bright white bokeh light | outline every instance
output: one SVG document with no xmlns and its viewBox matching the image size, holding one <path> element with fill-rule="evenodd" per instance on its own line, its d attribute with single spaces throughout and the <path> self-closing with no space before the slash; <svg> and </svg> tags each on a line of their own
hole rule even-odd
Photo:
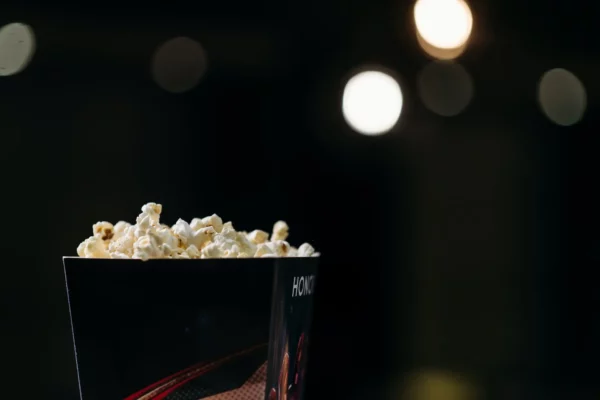
<svg viewBox="0 0 600 400">
<path fill-rule="evenodd" d="M 401 89 L 397 81 L 391 76 L 379 71 L 364 71 L 352 77 L 347 83 L 344 90 L 342 104 L 342 109 L 345 120 L 353 129 L 362 134 L 374 136 L 383 134 L 391 130 L 397 122 L 401 114 L 403 103 L 403 97 Z"/>
<path fill-rule="evenodd" d="M 564 69 L 557 68 L 546 72 L 541 79 L 539 86 L 539 102 L 543 112 L 550 120 L 559 125 L 564 126 L 569 126 L 574 124 L 581 120 L 586 109 L 587 103 L 587 98 L 585 88 L 581 81 L 572 73 Z"/>
<path fill-rule="evenodd" d="M 32 29 L 28 25 L 21 23 L 11 23 L 0 28 L 0 76 L 8 76 L 16 74 L 25 69 L 31 60 L 35 51 L 35 36 Z"/>
<path fill-rule="evenodd" d="M 469 38 L 473 27 L 473 19 L 471 11 L 467 3 L 462 0 L 418 0 L 414 8 L 414 15 L 416 27 L 421 38 L 430 45 L 439 49 L 456 49 L 465 45 Z"/>
</svg>

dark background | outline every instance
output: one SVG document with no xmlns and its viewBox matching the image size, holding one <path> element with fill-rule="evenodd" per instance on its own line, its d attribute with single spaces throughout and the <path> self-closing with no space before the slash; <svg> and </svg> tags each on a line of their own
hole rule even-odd
<svg viewBox="0 0 600 400">
<path fill-rule="evenodd" d="M 308 398 L 396 398 L 405 378 L 416 371 L 442 371 L 458 375 L 478 386 L 484 398 L 530 398 L 534 395 L 585 398 L 598 386 L 599 289 L 594 279 L 599 257 L 597 176 L 598 66 L 597 15 L 586 2 L 490 1 L 470 2 L 476 23 L 470 44 L 460 61 L 474 79 L 475 98 L 465 112 L 451 119 L 430 113 L 416 96 L 416 75 L 429 60 L 416 43 L 410 1 L 321 0 L 251 2 L 236 0 L 227 2 L 64 2 L 4 1 L 0 7 L 0 25 L 21 21 L 33 27 L 38 46 L 31 64 L 18 75 L 0 78 L 0 164 L 3 180 L 2 274 L 0 278 L 0 355 L 3 398 L 76 399 L 76 378 L 60 256 L 74 255 L 77 244 L 91 234 L 91 224 L 99 220 L 133 220 L 144 202 L 162 202 L 165 223 L 217 213 L 240 229 L 268 228 L 279 218 L 290 223 L 292 244 L 309 241 L 323 254 L 310 353 Z M 379 137 L 358 136 L 345 123 L 340 110 L 341 91 L 349 72 L 365 64 L 380 64 L 398 73 L 406 101 L 400 123 L 392 133 Z M 170 94 L 154 84 L 150 72 L 151 57 L 159 44 L 175 36 L 189 36 L 204 45 L 210 66 L 198 87 L 184 94 Z M 574 72 L 587 87 L 588 107 L 584 119 L 572 128 L 557 127 L 542 114 L 536 102 L 536 86 L 542 73 L 558 66 Z"/>
</svg>

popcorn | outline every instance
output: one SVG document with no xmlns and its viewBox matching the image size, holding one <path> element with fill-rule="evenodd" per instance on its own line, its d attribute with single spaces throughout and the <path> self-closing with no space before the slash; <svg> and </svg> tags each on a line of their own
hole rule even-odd
<svg viewBox="0 0 600 400">
<path fill-rule="evenodd" d="M 230 249 L 227 249 L 223 251 L 223 254 L 225 258 L 238 258 L 240 251 L 239 246 L 235 245 L 232 245 Z"/>
<path fill-rule="evenodd" d="M 271 241 L 275 241 L 284 240 L 288 237 L 288 234 L 289 228 L 286 222 L 282 221 L 277 221 L 274 225 L 271 237 Z"/>
<path fill-rule="evenodd" d="M 93 225 L 93 232 L 94 236 L 101 239 L 105 241 L 109 241 L 113 238 L 114 234 L 114 228 L 112 224 L 108 222 L 102 221 L 104 222 L 99 222 Z"/>
<path fill-rule="evenodd" d="M 245 232 L 237 232 L 236 239 L 236 241 L 242 253 L 246 255 L 245 257 L 249 257 L 250 254 L 254 254 L 256 251 L 256 245 L 250 240 Z"/>
<path fill-rule="evenodd" d="M 200 219 L 195 217 L 190 224 L 180 218 L 172 227 L 160 222 L 162 206 L 156 203 L 147 203 L 142 208 L 134 226 L 121 220 L 113 226 L 110 222 L 102 221 L 93 225 L 93 235 L 78 246 L 77 253 L 80 257 L 94 258 L 135 259 L 146 260 L 154 258 L 188 259 L 209 258 L 241 258 L 306 257 L 314 257 L 319 255 L 310 244 L 306 243 L 296 249 L 287 242 L 289 227 L 284 221 L 279 221 L 274 224 L 270 240 L 267 231 L 255 230 L 249 233 L 235 230 L 232 222 L 225 222 L 216 214 Z"/>
<path fill-rule="evenodd" d="M 142 207 L 142 212 L 149 215 L 154 216 L 156 216 L 156 221 L 158 224 L 159 216 L 162 211 L 162 205 L 154 203 L 150 202 L 152 203 L 148 203 Z"/>
<path fill-rule="evenodd" d="M 154 231 L 150 234 L 155 237 L 155 239 L 158 243 L 162 243 L 169 246 L 170 248 L 175 249 L 182 247 L 180 239 L 175 232 L 168 227 L 162 227 L 162 226 Z"/>
<path fill-rule="evenodd" d="M 125 233 L 131 226 L 132 225 L 124 221 L 119 221 L 118 223 L 114 225 L 114 232 L 115 236 L 119 236 Z"/>
<path fill-rule="evenodd" d="M 160 215 L 162 211 L 162 207 L 160 204 L 152 203 L 148 203 L 142 207 L 142 213 L 137 217 L 136 222 L 137 227 L 135 233 L 136 238 L 140 238 L 142 236 L 147 235 L 150 230 L 154 227 L 160 226 L 159 219 L 160 221 Z"/>
<path fill-rule="evenodd" d="M 254 243 L 257 244 L 265 243 L 268 239 L 268 235 L 266 232 L 259 230 L 255 230 L 253 231 L 247 235 L 248 239 Z"/>
<path fill-rule="evenodd" d="M 221 233 L 217 233 L 214 237 L 213 244 L 217 246 L 219 250 L 209 250 L 209 254 L 220 254 L 220 258 L 237 258 L 237 257 L 241 251 L 237 241 L 237 232 L 233 228 L 232 224 L 229 222 L 225 224 L 224 223 Z"/>
<path fill-rule="evenodd" d="M 153 236 L 148 235 L 144 235 L 139 238 L 134 244 L 134 250 L 132 258 L 137 259 L 147 260 L 151 258 L 159 258 L 162 254 L 161 249 L 156 241 Z"/>
<path fill-rule="evenodd" d="M 149 216 L 141 214 L 138 218 L 138 219 L 134 233 L 135 238 L 139 238 L 143 236 L 147 235 L 151 228 L 151 221 Z"/>
<path fill-rule="evenodd" d="M 222 258 L 223 256 L 223 252 L 220 246 L 216 243 L 210 243 L 210 244 L 203 248 L 201 252 L 201 258 Z"/>
<path fill-rule="evenodd" d="M 299 247 L 297 252 L 299 257 L 311 257 L 315 253 L 315 249 L 309 244 L 308 243 L 304 243 Z"/>
<path fill-rule="evenodd" d="M 129 259 L 132 257 L 128 255 L 123 253 L 117 252 L 113 252 L 111 253 L 110 254 L 110 258 L 117 259 Z"/>
<path fill-rule="evenodd" d="M 185 251 L 185 252 L 189 258 L 201 258 L 201 253 L 196 246 L 192 245 L 190 245 Z"/>
<path fill-rule="evenodd" d="M 179 218 L 176 224 L 172 228 L 173 233 L 176 235 L 182 245 L 186 245 L 189 239 L 193 237 L 194 231 L 187 222 Z"/>
<path fill-rule="evenodd" d="M 223 227 L 223 222 L 221 218 L 215 214 L 211 215 L 213 216 L 206 217 L 202 219 L 202 223 L 206 226 L 204 227 L 212 226 L 215 230 L 216 232 L 220 233 Z"/>
<path fill-rule="evenodd" d="M 186 252 L 177 247 L 174 248 L 165 243 L 164 243 L 160 245 L 159 244 L 158 252 L 164 257 L 166 257 L 177 256 L 184 252 Z M 155 258 L 161 258 L 159 257 L 152 257 Z"/>
<path fill-rule="evenodd" d="M 256 252 L 253 257 L 263 257 L 272 255 L 275 256 L 275 252 L 270 243 L 263 243 L 259 244 Z"/>
<path fill-rule="evenodd" d="M 95 236 L 92 236 L 79 245 L 77 249 L 77 252 L 80 257 L 93 258 L 109 258 L 109 254 L 104 243 L 103 239 Z"/>
<path fill-rule="evenodd" d="M 195 231 L 197 231 L 201 229 L 206 227 L 206 226 L 202 220 L 203 219 L 197 218 L 193 218 L 190 224 L 190 227 Z"/>
<path fill-rule="evenodd" d="M 290 246 L 286 241 L 282 240 L 278 240 L 274 242 L 273 241 L 274 248 L 275 246 L 275 251 L 277 255 L 283 257 L 287 256 Z"/>
<path fill-rule="evenodd" d="M 221 231 L 217 231 L 220 233 L 229 237 L 230 237 L 236 233 L 234 228 L 233 227 L 232 222 L 229 221 L 222 225 Z"/>
<path fill-rule="evenodd" d="M 108 250 L 110 254 L 117 253 L 126 255 L 130 258 L 133 254 L 133 246 L 135 242 L 135 238 L 133 234 L 124 234 L 116 240 L 110 242 L 108 246 Z"/>
<path fill-rule="evenodd" d="M 292 246 L 291 245 L 289 251 L 288 249 L 287 257 L 298 257 L 298 249 Z"/>
<path fill-rule="evenodd" d="M 175 254 L 169 258 L 178 259 L 188 259 L 192 258 L 188 255 L 188 253 L 184 251 L 184 252 L 176 254 Z"/>
<path fill-rule="evenodd" d="M 290 246 L 287 242 L 281 240 L 281 241 L 263 243 L 259 244 L 256 252 L 254 257 L 263 257 L 267 255 L 272 255 L 276 257 L 283 257 L 287 256 Z"/>
<path fill-rule="evenodd" d="M 212 241 L 215 235 L 217 234 L 215 230 L 212 226 L 208 226 L 200 229 L 194 233 L 191 239 L 188 244 L 191 246 L 195 246 L 196 248 L 201 249 L 207 244 Z"/>
</svg>

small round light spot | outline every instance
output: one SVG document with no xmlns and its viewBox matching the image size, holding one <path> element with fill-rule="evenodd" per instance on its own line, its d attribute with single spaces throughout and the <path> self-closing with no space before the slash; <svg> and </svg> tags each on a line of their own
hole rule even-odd
<svg viewBox="0 0 600 400">
<path fill-rule="evenodd" d="M 32 29 L 28 25 L 21 23 L 11 23 L 0 28 L 0 76 L 8 76 L 16 74 L 25 69 L 30 62 L 35 51 L 35 36 Z"/>
<path fill-rule="evenodd" d="M 540 106 L 545 115 L 552 121 L 557 124 L 563 126 L 569 126 L 574 124 L 581 120 L 585 112 L 587 103 L 587 98 L 585 88 L 581 81 L 572 73 L 564 69 L 557 68 L 549 71 L 544 74 L 540 81 L 538 93 Z"/>
<path fill-rule="evenodd" d="M 460 64 L 444 61 L 439 61 L 428 64 L 421 72 L 418 79 L 418 91 L 421 98 L 426 107 L 433 112 L 442 116 L 455 116 L 462 112 L 469 104 L 473 96 L 473 82 L 469 74 Z"/>
<path fill-rule="evenodd" d="M 206 72 L 208 63 L 205 51 L 197 41 L 186 37 L 179 37 L 170 40 L 161 45 L 157 50 L 152 61 L 152 74 L 153 78 L 158 85 L 165 90 L 172 93 L 182 93 L 190 90 L 196 86 Z"/>
<path fill-rule="evenodd" d="M 399 119 L 403 105 L 403 97 L 401 89 L 397 81 L 388 74 L 372 70 L 359 73 L 351 78 L 347 83 L 344 90 L 342 102 L 342 109 L 345 120 L 354 130 L 361 134 L 374 136 L 383 134 L 391 130 Z"/>
</svg>

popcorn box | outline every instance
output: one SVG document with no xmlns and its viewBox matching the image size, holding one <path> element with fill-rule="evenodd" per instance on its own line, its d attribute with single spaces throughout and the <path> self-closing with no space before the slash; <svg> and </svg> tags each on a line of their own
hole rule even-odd
<svg viewBox="0 0 600 400">
<path fill-rule="evenodd" d="M 64 267 L 75 349 L 80 393 L 83 400 L 269 400 L 278 399 L 301 400 L 303 395 L 318 258 L 193 259 L 189 260 L 166 259 L 140 260 L 97 259 L 64 257 Z"/>
</svg>

